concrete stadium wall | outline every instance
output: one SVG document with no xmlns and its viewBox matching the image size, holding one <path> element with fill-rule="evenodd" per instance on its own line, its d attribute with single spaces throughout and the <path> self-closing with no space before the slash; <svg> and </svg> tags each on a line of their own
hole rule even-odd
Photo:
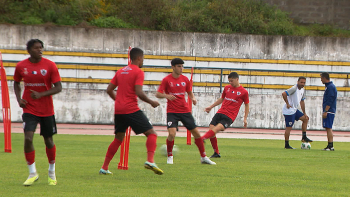
<svg viewBox="0 0 350 197">
<path fill-rule="evenodd" d="M 274 71 L 285 70 L 278 76 L 260 75 L 253 74 L 241 75 L 240 82 L 245 84 L 276 85 L 293 86 L 297 80 L 298 75 L 289 75 L 285 72 L 302 71 L 302 75 L 326 71 L 339 73 L 343 76 L 332 78 L 336 85 L 342 89 L 338 94 L 338 109 L 334 125 L 334 130 L 350 130 L 349 119 L 350 115 L 349 82 L 349 47 L 350 39 L 344 38 L 312 38 L 272 36 L 209 34 L 162 32 L 149 31 L 98 29 L 90 29 L 71 27 L 17 26 L 8 25 L 0 25 L 0 50 L 25 49 L 25 43 L 31 38 L 41 38 L 45 44 L 45 50 L 56 52 L 81 52 L 81 56 L 61 55 L 46 55 L 44 56 L 58 63 L 104 65 L 125 64 L 126 60 L 122 55 L 127 53 L 128 45 L 137 46 L 145 50 L 146 54 L 152 55 L 145 59 L 145 65 L 152 65 L 169 68 L 170 61 L 173 56 L 183 56 L 186 61 L 186 66 L 211 69 L 218 68 L 225 68 L 233 71 L 245 69 L 256 70 Z M 56 117 L 58 122 L 76 123 L 109 124 L 113 122 L 113 102 L 105 92 L 108 82 L 102 83 L 86 83 L 64 82 L 62 93 L 54 96 Z M 267 128 L 280 129 L 284 128 L 284 120 L 281 110 L 284 102 L 281 97 L 282 89 L 247 88 L 250 94 L 249 128 Z M 208 87 L 204 86 L 194 86 L 194 92 L 199 101 L 197 106 L 193 107 L 193 114 L 199 126 L 207 126 L 218 107 L 208 114 L 204 113 L 204 109 L 220 97 L 219 87 Z M 321 88 L 323 86 L 318 77 L 307 77 L 307 85 L 319 87 L 307 93 L 306 110 L 311 119 L 309 129 L 322 129 L 321 122 L 321 108 L 323 92 Z M 67 77 L 103 80 L 112 78 L 115 71 L 111 70 L 95 70 L 67 69 L 59 68 L 61 77 Z M 166 100 L 159 100 L 161 104 L 160 108 L 153 109 L 147 104 L 140 102 L 140 108 L 145 111 L 151 122 L 158 125 L 166 125 Z M 22 110 L 18 106 L 13 91 L 13 82 L 9 81 L 13 121 L 21 121 Z M 4 62 L 17 62 L 29 56 L 22 51 L 15 51 L 3 53 Z M 194 74 L 194 82 L 219 82 L 220 78 L 219 74 Z M 145 72 L 145 80 L 159 81 L 169 73 L 155 72 Z M 269 62 L 245 62 L 250 58 L 264 60 L 288 60 L 300 62 L 278 64 Z M 145 85 L 144 89 L 151 98 L 156 99 L 154 95 L 158 85 Z M 232 127 L 242 127 L 243 108 Z M 94 53 L 111 54 L 121 54 L 121 57 L 105 57 Z M 14 66 L 9 65 L 6 69 L 8 76 L 13 75 Z M 321 62 L 302 62 L 307 60 L 325 61 Z M 294 127 L 300 129 L 301 125 L 298 121 Z M 184 74 L 189 77 L 189 72 Z M 238 62 L 237 58 L 243 59 Z M 223 81 L 227 80 L 225 75 Z M 93 52 L 94 54 L 84 54 Z"/>
<path fill-rule="evenodd" d="M 51 51 L 99 52 L 100 53 L 122 53 L 126 54 L 129 46 L 140 47 L 149 55 L 176 56 L 204 57 L 221 58 L 227 57 L 232 58 L 268 59 L 289 60 L 350 61 L 350 55 L 349 50 L 350 38 L 297 37 L 285 36 L 269 36 L 255 35 L 233 34 L 186 33 L 178 32 L 152 31 L 148 31 L 121 29 L 88 28 L 74 27 L 38 26 L 31 26 L 9 25 L 0 24 L 0 48 L 5 49 L 25 49 L 25 45 L 28 40 L 32 38 L 39 38 L 45 42 L 45 49 Z"/>
</svg>

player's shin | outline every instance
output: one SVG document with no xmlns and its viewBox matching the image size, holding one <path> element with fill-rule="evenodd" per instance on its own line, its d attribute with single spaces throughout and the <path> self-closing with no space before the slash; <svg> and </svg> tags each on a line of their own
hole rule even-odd
<svg viewBox="0 0 350 197">
<path fill-rule="evenodd" d="M 122 141 L 119 140 L 115 138 L 113 142 L 112 142 L 108 148 L 105 159 L 104 163 L 102 167 L 102 169 L 107 170 L 108 170 L 108 167 L 110 162 L 113 158 L 118 149 L 122 142 Z"/>
<path fill-rule="evenodd" d="M 202 139 L 201 138 L 197 138 L 196 140 L 195 138 L 195 143 L 197 146 L 200 153 L 201 157 L 205 157 L 206 156 L 204 144 Z"/>
<path fill-rule="evenodd" d="M 174 140 L 172 141 L 168 141 L 170 140 L 166 139 L 167 149 L 167 156 L 173 156 L 173 154 L 172 151 L 173 153 Z"/>
<path fill-rule="evenodd" d="M 147 137 L 146 143 L 147 153 L 147 161 L 151 163 L 154 163 L 154 156 L 156 148 L 157 135 L 155 134 L 149 134 Z"/>
</svg>

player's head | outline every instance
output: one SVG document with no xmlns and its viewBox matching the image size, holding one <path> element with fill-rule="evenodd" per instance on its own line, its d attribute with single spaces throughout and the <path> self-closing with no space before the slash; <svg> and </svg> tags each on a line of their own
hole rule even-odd
<svg viewBox="0 0 350 197">
<path fill-rule="evenodd" d="M 325 72 L 324 72 L 320 74 L 322 83 L 324 84 L 329 82 L 330 80 L 330 78 L 329 73 Z"/>
<path fill-rule="evenodd" d="M 130 57 L 131 63 L 140 67 L 140 69 L 143 65 L 143 61 L 144 57 L 143 49 L 142 51 L 140 48 L 132 48 L 130 51 Z"/>
<path fill-rule="evenodd" d="M 298 89 L 300 89 L 304 87 L 306 83 L 306 78 L 302 76 L 301 75 L 298 79 L 297 85 L 298 87 Z"/>
<path fill-rule="evenodd" d="M 180 58 L 174 58 L 173 60 L 172 58 L 171 65 L 173 70 L 173 74 L 177 75 L 181 75 L 182 74 L 184 61 Z"/>
<path fill-rule="evenodd" d="M 229 83 L 232 84 L 230 85 L 234 87 L 238 87 L 240 86 L 239 81 L 239 76 L 237 72 L 231 72 L 228 77 Z"/>
<path fill-rule="evenodd" d="M 40 59 L 42 57 L 42 53 L 44 46 L 43 42 L 41 40 L 37 39 L 32 39 L 28 41 L 26 45 L 27 46 L 27 50 L 31 57 L 36 59 Z"/>
</svg>

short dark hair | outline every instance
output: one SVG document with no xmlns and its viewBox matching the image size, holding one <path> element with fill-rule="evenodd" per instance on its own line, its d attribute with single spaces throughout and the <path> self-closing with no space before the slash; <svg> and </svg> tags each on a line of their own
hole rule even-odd
<svg viewBox="0 0 350 197">
<path fill-rule="evenodd" d="M 171 65 L 174 66 L 178 64 L 184 64 L 184 61 L 180 58 L 174 58 L 173 60 L 172 58 Z"/>
<path fill-rule="evenodd" d="M 320 74 L 321 77 L 326 79 L 329 80 L 330 80 L 330 78 L 329 74 L 330 73 L 324 72 Z"/>
<path fill-rule="evenodd" d="M 306 81 L 306 77 L 302 76 L 301 75 L 298 79 L 299 82 L 301 79 L 305 79 Z"/>
<path fill-rule="evenodd" d="M 235 79 L 240 77 L 239 76 L 237 72 L 231 72 L 228 77 L 229 78 Z"/>
<path fill-rule="evenodd" d="M 38 39 L 32 39 L 28 41 L 26 45 L 27 46 L 27 50 L 28 50 L 33 47 L 35 43 L 40 43 L 44 49 L 44 45 L 42 41 Z"/>
<path fill-rule="evenodd" d="M 143 50 L 142 50 L 139 48 L 132 48 L 130 51 L 130 59 L 132 60 L 136 60 L 138 57 L 143 56 Z"/>
</svg>

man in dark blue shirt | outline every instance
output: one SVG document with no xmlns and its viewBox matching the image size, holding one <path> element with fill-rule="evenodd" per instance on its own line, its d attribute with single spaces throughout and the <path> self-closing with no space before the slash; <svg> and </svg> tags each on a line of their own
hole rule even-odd
<svg viewBox="0 0 350 197">
<path fill-rule="evenodd" d="M 326 129 L 327 133 L 328 143 L 327 147 L 322 150 L 329 151 L 334 151 L 333 142 L 333 134 L 332 127 L 336 111 L 337 91 L 336 87 L 335 86 L 332 81 L 330 81 L 329 73 L 325 72 L 320 75 L 322 83 L 325 84 L 325 90 L 323 98 L 323 112 L 322 116 L 323 120 L 323 127 Z"/>
</svg>

